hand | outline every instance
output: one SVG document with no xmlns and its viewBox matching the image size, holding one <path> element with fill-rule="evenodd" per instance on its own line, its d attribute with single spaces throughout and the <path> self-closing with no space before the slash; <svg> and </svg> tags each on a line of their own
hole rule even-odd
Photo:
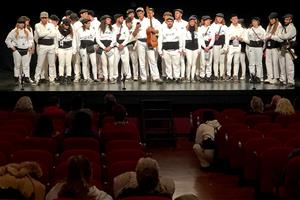
<svg viewBox="0 0 300 200">
<path fill-rule="evenodd" d="M 204 48 L 205 52 L 208 52 L 210 48 L 208 47 L 206 47 Z"/>
<path fill-rule="evenodd" d="M 141 24 L 139 23 L 137 23 L 135 29 L 139 29 L 141 26 Z"/>
<path fill-rule="evenodd" d="M 16 49 L 13 45 L 13 47 L 11 47 L 11 49 L 13 52 L 17 50 Z"/>
<path fill-rule="evenodd" d="M 124 45 L 123 44 L 119 44 L 118 48 L 119 50 L 123 50 L 124 49 Z"/>
<path fill-rule="evenodd" d="M 109 46 L 105 48 L 105 52 L 109 52 L 112 48 L 113 47 Z"/>
<path fill-rule="evenodd" d="M 236 38 L 237 37 L 233 36 L 229 39 L 233 40 L 236 39 Z"/>
</svg>

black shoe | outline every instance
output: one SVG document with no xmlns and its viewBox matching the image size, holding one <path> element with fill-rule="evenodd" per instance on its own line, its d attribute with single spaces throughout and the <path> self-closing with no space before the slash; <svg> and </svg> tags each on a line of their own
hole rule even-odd
<svg viewBox="0 0 300 200">
<path fill-rule="evenodd" d="M 255 77 L 255 82 L 257 83 L 261 83 L 261 81 L 259 77 Z"/>
<path fill-rule="evenodd" d="M 15 85 L 19 85 L 19 77 L 14 77 L 14 81 Z"/>
<path fill-rule="evenodd" d="M 23 81 L 24 81 L 25 84 L 30 84 L 31 83 L 29 77 L 24 77 Z"/>
<path fill-rule="evenodd" d="M 72 79 L 71 76 L 67 76 L 66 79 L 66 84 L 68 84 L 68 85 L 72 83 Z"/>
</svg>

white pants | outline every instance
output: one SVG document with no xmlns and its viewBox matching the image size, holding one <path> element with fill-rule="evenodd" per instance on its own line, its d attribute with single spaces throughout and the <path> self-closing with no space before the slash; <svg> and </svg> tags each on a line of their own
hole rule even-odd
<svg viewBox="0 0 300 200">
<path fill-rule="evenodd" d="M 290 54 L 287 52 L 286 51 L 283 55 L 280 51 L 279 55 L 280 69 L 280 81 L 284 83 L 293 84 L 295 84 L 294 75 L 294 63 L 292 59 Z"/>
<path fill-rule="evenodd" d="M 225 71 L 225 54 L 223 53 L 221 53 L 222 45 L 216 45 L 214 46 L 213 47 L 213 62 L 214 76 L 217 77 L 223 76 Z"/>
<path fill-rule="evenodd" d="M 206 77 L 205 76 L 209 78 L 211 76 L 212 72 L 212 62 L 213 52 L 212 48 L 207 52 L 205 52 L 202 48 L 201 51 L 201 58 L 200 73 L 200 77 L 202 78 Z M 208 55 L 208 59 L 207 57 Z"/>
<path fill-rule="evenodd" d="M 146 57 L 149 65 L 151 75 L 153 79 L 154 80 L 159 79 L 159 73 L 157 65 L 157 61 L 155 55 L 155 50 L 151 49 L 149 49 L 146 43 L 146 42 L 137 41 L 138 56 L 139 60 L 140 68 L 140 75 L 142 80 L 147 80 L 146 63 Z"/>
<path fill-rule="evenodd" d="M 86 80 L 90 79 L 90 74 L 89 65 L 89 61 L 91 61 L 92 69 L 93 78 L 96 79 L 97 79 L 97 67 L 96 58 L 96 54 L 95 52 L 90 54 L 87 53 L 86 49 L 80 49 L 80 54 L 82 61 L 82 68 L 83 78 Z"/>
<path fill-rule="evenodd" d="M 77 53 L 73 56 L 74 68 L 75 79 L 79 80 L 81 77 L 81 67 L 80 63 L 81 59 L 80 52 L 75 52 Z"/>
<path fill-rule="evenodd" d="M 184 78 L 185 76 L 185 71 L 186 73 L 185 68 L 186 70 L 185 61 L 185 56 L 182 54 L 180 54 L 180 78 Z"/>
<path fill-rule="evenodd" d="M 262 60 L 263 52 L 263 48 L 259 47 L 249 47 L 249 70 L 251 75 L 255 75 L 261 79 L 263 78 L 263 69 Z"/>
<path fill-rule="evenodd" d="M 20 77 L 24 74 L 25 77 L 30 77 L 30 62 L 31 56 L 27 51 L 27 54 L 23 56 L 21 56 L 19 52 L 17 50 L 13 52 L 14 68 L 14 77 Z"/>
<path fill-rule="evenodd" d="M 115 67 L 114 58 L 115 49 L 113 48 L 108 52 L 103 51 L 101 55 L 101 59 L 102 65 L 103 75 L 105 80 L 112 79 L 116 79 L 118 75 L 117 67 Z"/>
<path fill-rule="evenodd" d="M 195 76 L 196 68 L 196 64 L 198 56 L 199 49 L 198 51 L 198 49 L 194 50 L 192 50 L 186 49 L 186 57 L 187 61 L 186 70 L 186 74 L 187 80 L 193 80 Z"/>
<path fill-rule="evenodd" d="M 137 51 L 134 47 L 133 45 L 129 45 L 128 48 L 129 53 L 132 65 L 132 74 L 134 79 L 138 79 L 138 56 Z"/>
<path fill-rule="evenodd" d="M 121 50 L 120 51 L 117 47 L 115 50 L 115 57 L 114 55 L 115 61 L 115 67 L 118 71 L 118 65 L 121 58 L 122 63 L 121 72 L 121 74 L 122 78 L 125 73 L 126 75 L 126 79 L 130 79 L 131 77 L 131 73 L 129 59 L 129 54 L 128 49 L 129 48 L 125 47 Z M 118 77 L 118 74 L 117 75 Z"/>
<path fill-rule="evenodd" d="M 238 76 L 239 63 L 240 59 L 241 50 L 241 46 L 235 47 L 233 45 L 229 45 L 229 48 L 227 56 L 227 76 L 231 76 L 232 64 L 232 59 L 234 59 L 234 65 L 233 76 Z"/>
<path fill-rule="evenodd" d="M 72 64 L 71 66 L 72 58 L 72 52 L 73 54 L 72 48 L 65 49 L 59 48 L 58 51 L 59 69 L 59 76 L 65 76 L 65 72 L 66 72 L 66 76 L 71 76 L 72 72 Z"/>
<path fill-rule="evenodd" d="M 98 76 L 99 78 L 103 78 L 103 72 L 102 68 L 101 55 L 96 53 L 96 57 L 97 69 Z"/>
<path fill-rule="evenodd" d="M 245 78 L 246 72 L 246 56 L 249 54 L 242 52 L 240 53 L 240 57 L 241 71 L 241 77 Z"/>
<path fill-rule="evenodd" d="M 163 50 L 163 57 L 166 67 L 166 74 L 168 78 L 173 79 L 173 78 L 178 79 L 180 76 L 180 71 L 181 67 L 180 62 L 180 54 L 178 50 Z"/>
<path fill-rule="evenodd" d="M 208 149 L 204 150 L 199 144 L 194 144 L 193 147 L 193 149 L 199 161 L 200 161 L 200 165 L 203 167 L 208 167 L 212 164 L 214 157 L 214 150 Z"/>
<path fill-rule="evenodd" d="M 45 59 L 47 58 L 47 59 L 49 66 L 49 77 L 50 81 L 54 81 L 55 77 L 56 79 L 56 75 L 55 56 L 55 46 L 53 45 L 49 46 L 45 45 L 39 45 L 38 52 L 37 64 L 35 72 L 35 80 L 38 81 L 41 79 L 41 74 Z"/>
<path fill-rule="evenodd" d="M 266 49 L 265 54 L 266 52 L 266 58 L 265 58 L 267 74 L 267 78 L 270 79 L 278 79 L 279 77 L 279 50 L 277 48 L 273 48 L 271 49 Z"/>
</svg>

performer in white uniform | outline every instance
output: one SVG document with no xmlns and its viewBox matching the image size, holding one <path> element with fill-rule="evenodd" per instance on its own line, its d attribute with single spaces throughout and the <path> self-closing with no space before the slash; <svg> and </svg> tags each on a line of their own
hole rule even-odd
<svg viewBox="0 0 300 200">
<path fill-rule="evenodd" d="M 30 77 L 30 66 L 31 50 L 29 49 L 33 48 L 33 35 L 25 26 L 25 18 L 23 17 L 19 17 L 21 18 L 18 18 L 16 27 L 7 35 L 5 42 L 7 46 L 7 47 L 11 49 L 13 53 L 14 67 L 14 79 L 16 84 L 20 83 L 23 76 L 24 76 L 27 81 L 25 82 L 29 83 Z"/>
</svg>

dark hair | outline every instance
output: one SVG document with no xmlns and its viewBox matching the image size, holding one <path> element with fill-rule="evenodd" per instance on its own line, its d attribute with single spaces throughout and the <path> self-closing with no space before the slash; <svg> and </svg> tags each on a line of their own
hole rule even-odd
<svg viewBox="0 0 300 200">
<path fill-rule="evenodd" d="M 138 186 L 141 190 L 146 191 L 150 191 L 154 189 L 157 185 L 159 182 L 159 175 L 157 169 L 151 168 L 146 168 L 138 175 L 137 176 Z"/>
<path fill-rule="evenodd" d="M 73 120 L 71 123 L 71 127 L 69 135 L 72 136 L 92 136 L 92 130 L 91 126 L 92 122 L 90 114 L 87 114 L 89 113 L 82 111 L 78 111 L 80 112 L 75 113 Z"/>
<path fill-rule="evenodd" d="M 205 124 L 206 121 L 210 121 L 215 120 L 215 116 L 213 111 L 205 111 L 203 114 L 202 120 Z"/>
<path fill-rule="evenodd" d="M 71 10 L 66 10 L 65 13 L 66 16 L 69 16 L 73 13 L 75 13 Z"/>
<path fill-rule="evenodd" d="M 106 27 L 107 25 L 108 27 L 112 32 L 112 24 L 106 24 L 106 21 L 105 23 L 106 20 L 102 20 L 100 24 L 100 29 L 103 33 L 105 31 Z"/>
<path fill-rule="evenodd" d="M 49 116 L 45 115 L 41 115 L 38 119 L 34 130 L 33 132 L 33 136 L 38 137 L 51 137 L 54 130 L 53 121 Z"/>
<path fill-rule="evenodd" d="M 89 10 L 88 12 L 88 16 L 89 15 L 93 17 L 95 16 L 95 14 L 93 10 Z"/>
<path fill-rule="evenodd" d="M 80 155 L 76 156 L 71 156 L 68 162 L 68 171 L 66 183 L 64 184 L 59 192 L 58 196 L 61 197 L 67 197 L 79 199 L 84 199 L 87 197 L 89 190 L 90 185 L 89 182 L 92 174 L 90 161 L 85 157 Z"/>
<path fill-rule="evenodd" d="M 118 104 L 114 106 L 112 110 L 114 118 L 116 122 L 122 122 L 124 121 L 127 114 L 126 109 L 123 105 L 119 104 Z"/>
<path fill-rule="evenodd" d="M 82 95 L 75 95 L 77 96 L 73 96 L 71 104 L 71 109 L 74 110 L 78 110 L 82 108 L 84 103 L 83 104 L 83 100 L 81 96 Z"/>
</svg>

